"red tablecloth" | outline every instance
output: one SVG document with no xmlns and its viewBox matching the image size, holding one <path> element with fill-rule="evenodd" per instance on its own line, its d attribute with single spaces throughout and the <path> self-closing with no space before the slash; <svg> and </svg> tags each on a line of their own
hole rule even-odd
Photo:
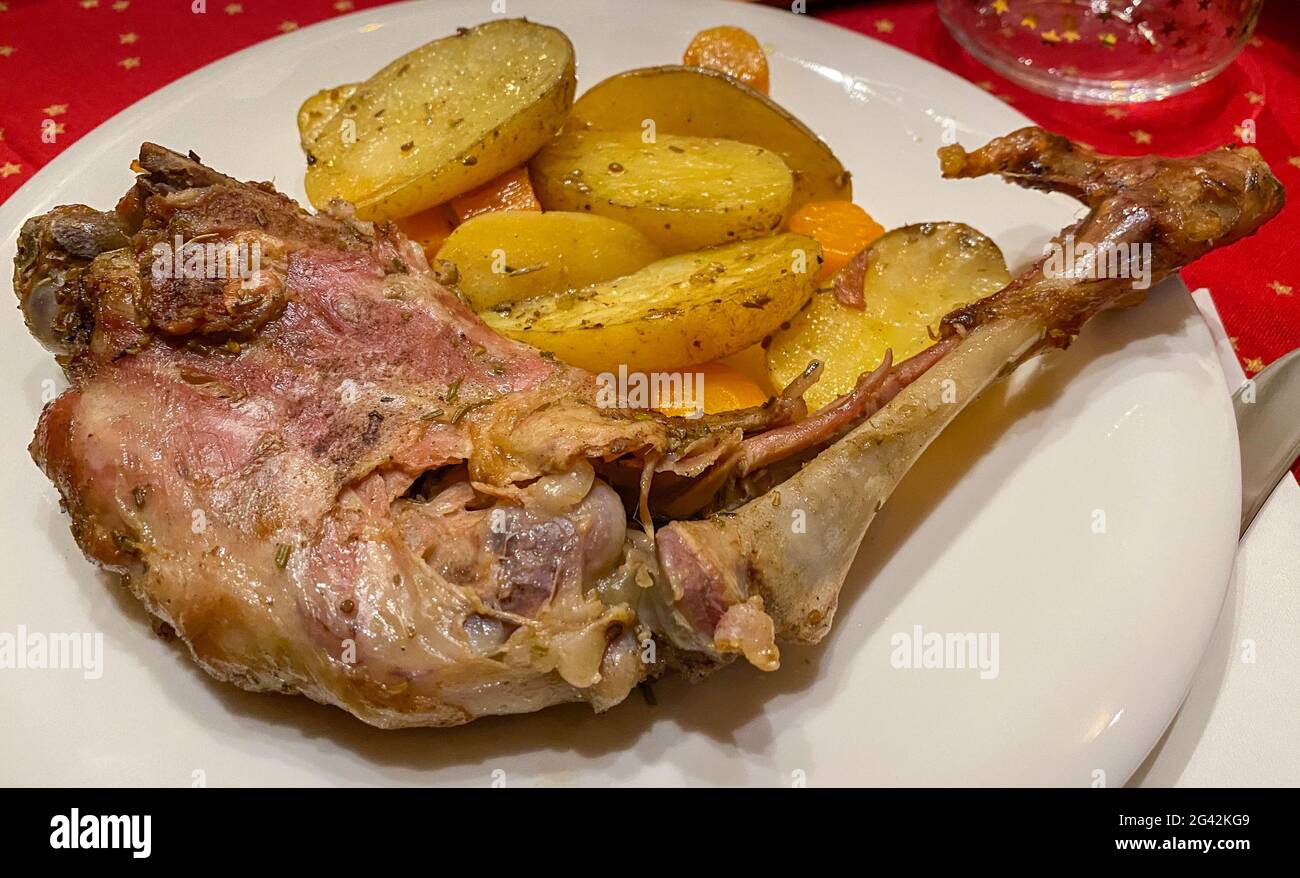
<svg viewBox="0 0 1300 878">
<path fill-rule="evenodd" d="M 129 104 L 182 75 L 245 46 L 333 16 L 383 4 L 385 0 L 208 0 L 202 15 L 186 0 L 0 0 L 0 201 L 6 198 L 62 149 Z M 1300 193 L 1300 33 L 1300 12 L 1283 0 L 1267 3 L 1259 31 L 1241 57 L 1219 78 L 1189 94 L 1147 107 L 1105 109 L 1061 104 L 1034 95 L 999 78 L 965 54 L 944 31 L 931 0 L 896 0 L 838 6 L 810 3 L 820 17 L 919 54 L 975 82 L 1044 125 L 1108 152 L 1192 153 L 1235 140 L 1245 120 L 1253 120 L 1257 146 L 1291 192 Z M 1300 235 L 1300 208 L 1289 207 L 1257 236 L 1205 258 L 1183 273 L 1190 287 L 1209 287 L 1246 371 L 1252 373 L 1300 343 L 1300 271 L 1294 242 Z"/>
</svg>

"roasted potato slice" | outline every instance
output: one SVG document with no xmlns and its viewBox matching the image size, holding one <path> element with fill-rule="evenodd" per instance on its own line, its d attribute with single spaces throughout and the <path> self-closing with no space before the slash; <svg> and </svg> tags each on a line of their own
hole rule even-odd
<svg viewBox="0 0 1300 878">
<path fill-rule="evenodd" d="M 439 260 L 448 260 L 458 268 L 459 286 L 476 310 L 491 308 L 499 304 L 582 287 L 634 273 L 663 255 L 639 230 L 618 221 L 583 213 L 561 212 L 504 211 L 480 214 L 464 222 L 451 234 L 436 255 Z"/>
<path fill-rule="evenodd" d="M 497 331 L 556 354 L 562 360 L 598 372 L 626 365 L 630 370 L 663 371 L 718 359 L 750 347 L 792 317 L 811 295 L 821 259 L 819 244 L 805 236 L 782 234 L 670 257 L 651 264 L 633 274 L 555 296 L 535 298 L 479 313 Z"/>
<path fill-rule="evenodd" d="M 779 227 L 793 191 L 793 175 L 778 154 L 756 146 L 725 139 L 659 135 L 648 143 L 639 131 L 565 132 L 550 143 L 531 161 L 530 170 L 537 197 L 545 209 L 587 212 L 620 220 L 640 230 L 666 252 L 679 253 L 764 235 Z"/>
<path fill-rule="evenodd" d="M 305 189 L 313 205 L 324 207 L 333 197 L 352 201 L 361 217 L 373 219 L 406 217 L 474 188 L 529 159 L 563 124 L 575 89 L 574 51 L 567 38 L 559 30 L 519 19 L 493 21 L 425 45 L 399 58 L 337 101 L 329 93 L 317 93 L 300 110 L 299 123 L 308 164 Z"/>
<path fill-rule="evenodd" d="M 853 200 L 850 176 L 830 148 L 806 126 L 773 100 L 720 71 L 700 67 L 662 66 L 629 71 L 607 78 L 584 93 L 572 107 L 570 129 L 641 130 L 646 119 L 652 121 L 656 135 L 686 135 L 730 139 L 763 147 L 780 155 L 796 177 L 789 212 L 811 201 Z"/>
<path fill-rule="evenodd" d="M 339 110 L 343 105 L 358 89 L 359 83 L 349 83 L 321 90 L 304 101 L 298 112 L 297 123 L 301 142 L 305 151 L 308 144 L 316 139 L 325 125 Z"/>
<path fill-rule="evenodd" d="M 818 289 L 808 306 L 772 337 L 766 357 L 774 386 L 781 387 L 799 375 L 813 359 L 823 363 L 822 377 L 804 396 L 810 408 L 821 407 L 852 388 L 860 374 L 877 366 L 889 348 L 898 363 L 932 343 L 930 332 L 949 311 L 1002 289 L 1011 279 L 1001 251 L 992 240 L 963 223 L 937 222 L 906 226 L 888 232 L 870 247 L 864 278 L 864 308 L 847 307 L 838 300 L 831 284 Z"/>
</svg>

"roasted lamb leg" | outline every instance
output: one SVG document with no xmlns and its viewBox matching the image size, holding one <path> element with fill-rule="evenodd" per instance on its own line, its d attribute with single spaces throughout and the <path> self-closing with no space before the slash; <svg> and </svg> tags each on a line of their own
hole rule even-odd
<svg viewBox="0 0 1300 878">
<path fill-rule="evenodd" d="M 171 626 L 210 674 L 252 690 L 302 693 L 379 726 L 448 725 L 575 700 L 608 709 L 640 682 L 671 669 L 703 673 L 742 654 L 760 668 L 778 667 L 777 640 L 815 641 L 826 634 L 845 572 L 872 517 L 928 443 L 992 380 L 1044 346 L 1063 346 L 1097 310 L 1137 299 L 1129 282 L 1050 278 L 1039 265 L 1001 292 L 946 317 L 935 346 L 904 363 L 885 362 L 843 398 L 810 415 L 799 398 L 817 367 L 762 407 L 693 421 L 599 407 L 593 377 L 488 330 L 394 227 L 357 221 L 344 205 L 313 217 L 267 184 L 239 183 L 188 157 L 145 143 L 135 185 L 111 212 L 69 205 L 28 221 L 20 236 L 14 286 L 32 333 L 54 351 L 72 386 L 43 411 L 30 451 L 61 494 L 78 544 L 91 560 L 123 575 L 150 612 Z M 942 156 L 949 177 L 996 171 L 1020 183 L 1076 193 L 1093 212 L 1069 233 L 1090 240 L 1153 244 L 1156 277 L 1251 232 L 1281 208 L 1282 190 L 1254 150 L 1222 150 L 1188 160 L 1104 158 L 1036 129 L 1025 129 L 970 154 L 953 147 Z M 256 268 L 236 274 L 167 270 L 178 250 L 201 265 L 210 252 L 257 253 Z"/>
</svg>

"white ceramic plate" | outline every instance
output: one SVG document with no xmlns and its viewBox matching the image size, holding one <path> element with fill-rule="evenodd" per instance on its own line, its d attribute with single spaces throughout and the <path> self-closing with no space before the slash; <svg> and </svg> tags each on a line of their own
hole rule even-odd
<svg viewBox="0 0 1300 878">
<path fill-rule="evenodd" d="M 1012 784 L 1119 785 L 1142 760 L 1183 697 L 1220 607 L 1235 547 L 1239 489 L 1237 437 L 1210 337 L 1180 283 L 1172 282 L 1139 309 L 1101 318 L 1070 351 L 1022 370 L 971 409 L 924 457 L 874 525 L 846 587 L 833 633 L 819 649 L 785 649 L 783 668 L 772 676 L 736 666 L 696 687 L 675 680 L 657 684 L 654 708 L 637 695 L 605 717 L 577 705 L 455 729 L 382 732 L 307 700 L 248 694 L 208 679 L 180 648 L 155 638 L 133 598 L 79 557 L 52 489 L 24 452 L 56 364 L 29 338 L 12 308 L 0 323 L 0 363 L 10 388 L 0 401 L 0 451 L 4 484 L 0 549 L 7 574 L 0 601 L 0 632 L 103 632 L 105 656 L 100 680 L 72 670 L 0 670 L 0 781 L 14 784 L 491 784 Z M 770 9 L 682 0 L 629 4 L 510 1 L 509 10 L 565 29 L 578 50 L 580 89 L 624 68 L 675 62 L 695 30 L 721 23 L 741 24 L 770 46 L 773 95 L 827 140 L 854 173 L 856 199 L 886 226 L 933 219 L 964 220 L 992 235 L 1018 267 L 1076 213 L 1073 203 L 989 181 L 943 182 L 934 155 L 948 117 L 968 146 L 1026 124 L 1021 115 L 975 87 L 898 50 L 808 18 Z M 324 86 L 363 78 L 402 52 L 490 15 L 483 2 L 410 3 L 357 13 L 265 42 L 186 77 L 130 108 L 68 149 L 0 208 L 6 267 L 22 220 L 65 201 L 109 207 L 130 183 L 129 163 L 144 138 L 196 153 L 220 170 L 245 179 L 270 179 L 305 203 L 294 118 L 301 99 Z M 894 668 L 891 639 L 922 632 L 998 634 L 998 674 L 983 680 L 978 670 Z"/>
</svg>

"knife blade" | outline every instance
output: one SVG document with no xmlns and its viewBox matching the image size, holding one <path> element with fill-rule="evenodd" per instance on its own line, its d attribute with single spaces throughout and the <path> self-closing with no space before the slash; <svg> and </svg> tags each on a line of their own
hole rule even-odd
<svg viewBox="0 0 1300 878">
<path fill-rule="evenodd" d="M 1249 380 L 1232 395 L 1241 449 L 1242 485 L 1242 511 L 1240 531 L 1243 535 L 1272 491 L 1300 456 L 1300 348 L 1277 360 Z"/>
</svg>

